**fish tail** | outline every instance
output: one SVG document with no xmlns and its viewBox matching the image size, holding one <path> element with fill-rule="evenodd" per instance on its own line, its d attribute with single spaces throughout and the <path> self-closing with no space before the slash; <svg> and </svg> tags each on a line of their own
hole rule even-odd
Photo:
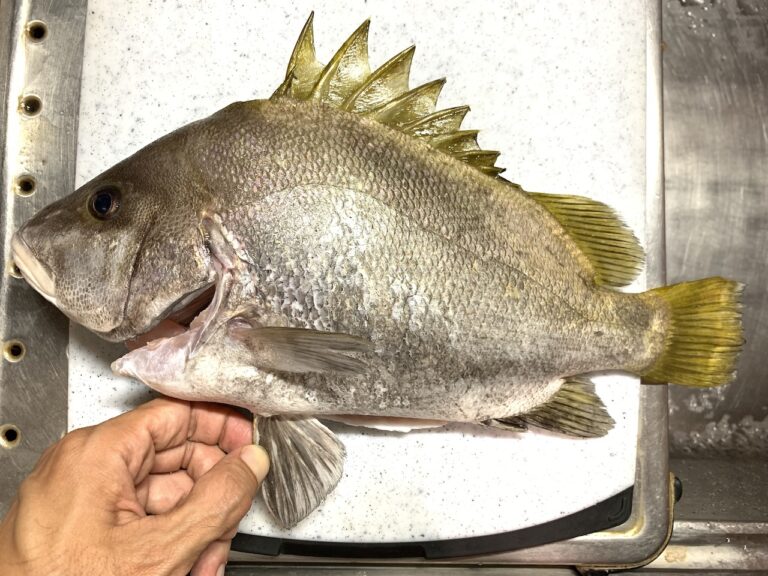
<svg viewBox="0 0 768 576">
<path fill-rule="evenodd" d="M 667 308 L 667 323 L 663 350 L 657 359 L 642 375 L 648 383 L 672 383 L 696 387 L 710 387 L 729 383 L 736 377 L 735 366 L 744 341 L 741 318 L 743 284 L 718 277 L 704 279 L 658 288 L 647 292 L 644 296 L 655 300 L 660 299 Z"/>
</svg>

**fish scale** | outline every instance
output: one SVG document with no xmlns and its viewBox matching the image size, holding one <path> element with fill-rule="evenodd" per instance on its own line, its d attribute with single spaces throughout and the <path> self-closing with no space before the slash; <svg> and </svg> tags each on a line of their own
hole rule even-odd
<svg viewBox="0 0 768 576">
<path fill-rule="evenodd" d="M 296 326 L 362 335 L 390 353 L 397 367 L 389 371 L 401 377 L 412 370 L 410 357 L 425 358 L 444 369 L 434 375 L 446 383 L 461 377 L 471 358 L 492 373 L 503 356 L 511 366 L 525 365 L 523 375 L 509 369 L 507 386 L 499 389 L 499 397 L 507 396 L 507 388 L 524 379 L 545 382 L 583 371 L 582 366 L 613 368 L 603 349 L 595 348 L 595 356 L 581 350 L 585 335 L 595 331 L 571 302 L 553 306 L 544 286 L 538 294 L 529 287 L 525 301 L 503 296 L 509 284 L 523 286 L 525 277 L 511 267 L 482 267 L 482 257 L 457 249 L 447 240 L 392 209 L 386 210 L 371 194 L 330 187 L 304 189 L 295 185 L 266 202 L 258 216 L 258 231 L 231 211 L 225 224 L 244 241 L 250 254 L 271 253 L 270 273 L 284 279 L 276 284 L 261 270 L 255 270 L 258 286 L 275 285 L 272 307 L 262 298 L 263 308 L 254 312 L 267 325 Z M 316 279 L 335 277 L 340 290 L 327 299 L 328 321 L 310 326 L 299 311 L 290 307 L 294 300 L 286 286 L 292 276 L 292 262 L 304 261 L 305 281 L 321 294 L 328 288 Z M 439 308 L 428 314 L 429 308 L 415 305 L 415 298 L 443 303 L 444 288 L 451 277 L 458 292 L 449 296 L 454 300 L 472 304 L 452 320 Z M 399 304 L 388 288 L 394 278 L 415 289 L 404 297 L 412 303 L 401 308 L 409 313 L 394 323 L 391 310 Z M 414 410 L 437 419 L 456 419 L 460 416 L 443 410 L 429 399 L 430 407 L 413 401 Z M 304 214 L 312 214 L 313 228 L 285 230 L 285 214 L 301 220 Z M 436 341 L 469 341 L 465 351 L 457 347 L 437 348 Z M 609 336 L 605 342 L 627 339 L 624 334 L 598 324 Z M 307 246 L 314 246 L 319 254 L 330 252 L 336 256 L 330 259 L 308 257 Z M 371 411 L 373 407 L 335 405 L 335 409 L 348 412 Z M 319 244 L 316 229 L 326 230 L 339 229 Z M 419 336 L 418 346 L 412 338 L 404 348 L 402 344 L 409 332 Z M 524 317 L 547 318 L 546 322 L 524 323 Z M 353 229 L 337 225 L 342 219 L 356 223 Z M 255 303 L 231 301 L 234 309 Z M 547 340 L 559 347 L 554 358 Z M 448 358 L 457 356 L 463 359 L 455 367 Z M 509 411 L 509 403 L 500 400 L 495 403 Z M 615 299 L 629 299 L 633 297 L 614 293 Z M 377 381 L 369 377 L 367 385 L 375 388 Z M 390 254 L 384 261 L 379 257 L 384 249 Z M 577 349 L 575 359 L 566 353 Z M 370 240 L 374 246 L 361 247 Z M 488 179 L 492 186 L 503 186 Z"/>
</svg>

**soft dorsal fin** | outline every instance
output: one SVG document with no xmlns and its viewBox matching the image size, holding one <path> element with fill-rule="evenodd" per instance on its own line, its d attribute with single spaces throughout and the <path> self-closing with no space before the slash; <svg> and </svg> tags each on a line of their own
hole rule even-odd
<svg viewBox="0 0 768 576">
<path fill-rule="evenodd" d="M 461 123 L 469 107 L 460 107 L 436 111 L 436 102 L 445 80 L 436 80 L 414 88 L 409 88 L 409 74 L 415 48 L 411 47 L 392 58 L 376 70 L 371 71 L 368 59 L 368 38 L 369 20 L 365 21 L 344 43 L 326 65 L 320 64 L 315 55 L 312 13 L 303 28 L 288 64 L 285 79 L 273 94 L 273 98 L 287 97 L 299 100 L 316 100 L 365 116 L 426 142 L 435 148 L 489 175 L 498 176 L 504 169 L 495 165 L 499 152 L 482 150 L 476 141 L 477 131 L 460 130 Z"/>
<path fill-rule="evenodd" d="M 529 193 L 529 196 L 536 200 L 553 215 L 579 247 L 594 269 L 596 283 L 603 286 L 619 287 L 628 285 L 637 277 L 644 263 L 644 252 L 638 240 L 613 209 L 602 203 L 585 197 L 536 193 Z"/>
</svg>

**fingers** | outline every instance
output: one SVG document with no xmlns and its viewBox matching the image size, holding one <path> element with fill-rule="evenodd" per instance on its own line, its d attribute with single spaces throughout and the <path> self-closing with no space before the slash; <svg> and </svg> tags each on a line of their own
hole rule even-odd
<svg viewBox="0 0 768 576">
<path fill-rule="evenodd" d="M 231 543 L 231 539 L 225 539 L 211 542 L 195 563 L 190 573 L 193 576 L 221 576 L 218 571 L 226 564 Z"/>
<path fill-rule="evenodd" d="M 174 472 L 178 470 L 186 470 L 195 481 L 199 478 L 224 457 L 225 452 L 217 446 L 211 446 L 195 442 L 189 442 L 157 454 L 150 473 L 157 474 Z"/>
<path fill-rule="evenodd" d="M 151 474 L 136 487 L 137 498 L 148 514 L 163 514 L 173 509 L 187 496 L 194 486 L 194 481 L 185 471 L 181 470 L 168 474 Z"/>
<path fill-rule="evenodd" d="M 173 510 L 164 515 L 155 517 L 167 528 L 166 533 L 183 530 L 183 538 L 179 538 L 182 542 L 177 541 L 178 551 L 195 560 L 211 543 L 225 538 L 237 525 L 248 510 L 260 484 L 268 472 L 269 462 L 265 451 L 260 446 L 248 445 L 229 454 L 222 459 L 197 481 L 187 497 Z"/>
<path fill-rule="evenodd" d="M 207 403 L 194 403 L 191 410 L 188 438 L 193 441 L 200 442 L 211 445 L 219 445 L 225 452 L 229 452 L 237 448 L 252 443 L 252 422 L 251 418 L 232 409 L 222 405 Z"/>
<path fill-rule="evenodd" d="M 184 445 L 168 450 L 157 455 L 151 472 L 136 488 L 137 496 L 144 506 L 147 513 L 154 514 L 159 514 L 169 511 L 184 497 L 188 494 L 195 482 L 206 473 L 225 456 L 224 452 L 216 446 L 210 446 L 193 442 L 189 442 Z"/>
<path fill-rule="evenodd" d="M 114 462 L 113 458 L 122 460 L 136 484 L 142 481 L 151 468 L 154 461 L 155 453 L 184 443 L 187 439 L 191 409 L 189 402 L 166 398 L 158 398 L 133 410 L 110 420 L 97 427 L 94 433 L 94 441 L 98 442 L 100 451 L 105 455 L 106 463 Z"/>
<path fill-rule="evenodd" d="M 251 423 L 248 417 L 224 406 L 214 404 L 194 403 L 167 398 L 158 398 L 132 411 L 111 420 L 94 429 L 104 453 L 122 459 L 136 483 L 140 483 L 153 468 L 156 454 L 184 445 L 189 440 L 220 447 L 226 452 L 249 443 L 251 439 Z"/>
</svg>

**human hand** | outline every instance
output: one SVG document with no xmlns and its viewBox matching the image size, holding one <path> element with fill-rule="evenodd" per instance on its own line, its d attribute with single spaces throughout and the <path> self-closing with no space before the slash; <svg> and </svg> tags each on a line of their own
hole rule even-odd
<svg viewBox="0 0 768 576">
<path fill-rule="evenodd" d="M 43 454 L 30 476 L 22 484 L 16 498 L 0 526 L 0 571 L 4 576 L 48 574 L 153 575 L 222 575 L 231 541 L 270 465 L 264 449 L 251 444 L 251 421 L 242 415 L 224 406 L 160 398 L 100 425 L 72 431 Z"/>
</svg>

